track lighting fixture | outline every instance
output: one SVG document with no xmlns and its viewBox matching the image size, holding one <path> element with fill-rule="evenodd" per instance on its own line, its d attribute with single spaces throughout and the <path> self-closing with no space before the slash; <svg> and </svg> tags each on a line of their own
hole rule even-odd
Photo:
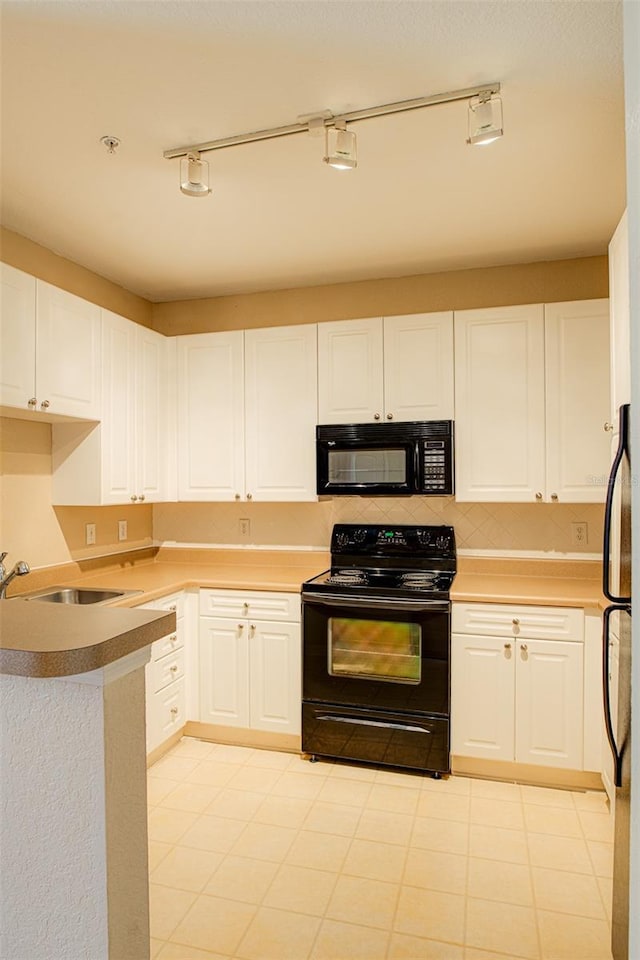
<svg viewBox="0 0 640 960">
<path fill-rule="evenodd" d="M 348 130 L 345 120 L 336 120 L 333 127 L 325 126 L 325 151 L 324 162 L 335 169 L 343 170 L 354 169 L 357 165 L 357 149 L 356 136 L 354 132 Z"/>
<path fill-rule="evenodd" d="M 299 117 L 297 123 L 166 150 L 163 155 L 166 159 L 181 158 L 180 190 L 188 196 L 205 196 L 210 193 L 208 163 L 201 159 L 201 153 L 302 133 L 321 136 L 324 129 L 325 141 L 324 163 L 337 169 L 354 169 L 357 165 L 356 134 L 346 126 L 358 121 L 463 100 L 468 101 L 468 144 L 487 144 L 503 135 L 502 106 L 500 96 L 500 83 L 494 82 L 450 92 L 390 103 L 341 114 L 337 119 L 329 110 Z"/>
<path fill-rule="evenodd" d="M 212 191 L 209 185 L 209 166 L 208 162 L 201 159 L 198 151 L 188 152 L 181 160 L 180 167 L 180 189 L 185 195 L 197 197 L 206 196 Z"/>
<path fill-rule="evenodd" d="M 478 96 L 472 98 L 469 102 L 468 113 L 469 135 L 467 143 L 475 145 L 488 145 L 503 135 L 502 122 L 502 105 L 500 96 L 492 96 L 489 91 L 484 91 Z"/>
</svg>

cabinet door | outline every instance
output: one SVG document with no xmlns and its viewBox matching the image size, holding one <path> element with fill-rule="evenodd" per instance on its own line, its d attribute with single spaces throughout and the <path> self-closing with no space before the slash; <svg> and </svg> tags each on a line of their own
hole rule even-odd
<svg viewBox="0 0 640 960">
<path fill-rule="evenodd" d="M 482 636 L 453 635 L 452 639 L 451 750 L 456 755 L 513 761 L 514 756 L 514 644 L 511 640 Z"/>
<path fill-rule="evenodd" d="M 601 300 L 545 304 L 546 427 L 547 447 L 547 498 L 564 502 L 604 502 L 609 462 L 610 435 L 604 427 L 610 416 L 609 317 L 609 300 Z"/>
<path fill-rule="evenodd" d="M 1 298 L 0 313 L 0 403 L 29 410 L 28 400 L 35 397 L 35 341 L 36 285 L 35 278 L 3 263 L 0 266 Z"/>
<path fill-rule="evenodd" d="M 631 396 L 630 378 L 631 374 L 630 353 L 629 261 L 629 245 L 628 216 L 626 210 L 609 244 L 609 285 L 611 336 L 611 402 L 610 421 L 617 424 L 617 415 L 620 405 L 630 402 Z"/>
<path fill-rule="evenodd" d="M 317 329 L 315 325 L 297 325 L 277 328 L 249 330 L 245 332 L 245 394 L 246 402 L 245 425 L 246 499 L 266 501 L 316 501 L 315 427 L 317 419 Z"/>
<path fill-rule="evenodd" d="M 257 729 L 285 733 L 300 734 L 301 698 L 300 628 L 298 624 L 249 621 L 250 681 L 250 727 Z"/>
<path fill-rule="evenodd" d="M 249 727 L 249 689 L 248 622 L 202 617 L 200 621 L 200 718 L 201 722 L 244 727 Z"/>
<path fill-rule="evenodd" d="M 453 312 L 388 317 L 384 317 L 384 398 L 386 419 L 405 421 L 454 419 L 453 324 Z"/>
<path fill-rule="evenodd" d="M 45 402 L 49 413 L 96 420 L 101 418 L 101 388 L 100 343 L 101 320 L 100 307 L 37 279 L 36 328 L 36 392 L 39 410 Z"/>
<path fill-rule="evenodd" d="M 544 496 L 545 474 L 544 326 L 543 305 L 520 306 L 464 311 L 455 314 L 456 497 L 459 501 L 514 501 L 531 502 Z"/>
<path fill-rule="evenodd" d="M 136 432 L 136 476 L 134 494 L 141 500 L 161 501 L 167 499 L 166 469 L 167 449 L 166 437 L 167 407 L 167 341 L 164 336 L 141 326 L 136 326 L 135 412 Z"/>
<path fill-rule="evenodd" d="M 334 423 L 359 423 L 382 419 L 384 415 L 383 390 L 383 335 L 381 318 L 365 319 L 319 323 L 318 328 L 318 422 L 323 424 Z"/>
<path fill-rule="evenodd" d="M 200 501 L 240 499 L 244 491 L 244 412 L 243 335 L 241 331 L 183 336 L 178 339 L 178 500 Z"/>
<path fill-rule="evenodd" d="M 102 345 L 104 390 L 103 395 L 103 416 L 101 428 L 102 466 L 102 504 L 119 504 L 130 503 L 135 491 L 135 464 L 136 448 L 135 425 L 135 364 L 136 324 L 104 309 L 102 317 L 103 322 Z"/>
<path fill-rule="evenodd" d="M 583 644 L 559 641 L 518 640 L 516 648 L 516 741 L 515 758 L 518 762 L 575 769 L 583 769 Z"/>
</svg>

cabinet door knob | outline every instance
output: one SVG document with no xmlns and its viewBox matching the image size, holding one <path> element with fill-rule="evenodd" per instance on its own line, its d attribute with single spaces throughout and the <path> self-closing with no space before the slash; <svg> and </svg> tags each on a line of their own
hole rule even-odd
<svg viewBox="0 0 640 960">
<path fill-rule="evenodd" d="M 178 671 L 178 666 L 174 664 L 175 665 L 171 665 L 170 670 L 173 674 L 174 673 Z"/>
<path fill-rule="evenodd" d="M 172 604 L 168 607 L 168 611 L 171 612 L 176 612 L 177 607 L 176 604 Z"/>
<path fill-rule="evenodd" d="M 528 652 L 528 646 L 526 643 L 522 643 L 520 646 L 521 652 L 526 653 Z"/>
<path fill-rule="evenodd" d="M 387 420 L 392 420 L 393 418 L 393 414 L 388 412 L 386 416 Z"/>
<path fill-rule="evenodd" d="M 520 622 L 521 621 L 517 618 L 513 618 L 512 620 L 512 624 L 515 626 L 519 626 Z"/>
<path fill-rule="evenodd" d="M 235 495 L 235 500 L 238 501 L 240 500 L 240 495 L 241 494 L 237 493 Z"/>
<path fill-rule="evenodd" d="M 380 415 L 379 413 L 375 413 L 374 416 L 374 420 L 379 421 L 380 419 Z"/>
<path fill-rule="evenodd" d="M 558 500 L 558 496 L 557 493 L 552 493 L 551 496 L 551 500 L 555 502 L 559 501 Z"/>
<path fill-rule="evenodd" d="M 132 502 L 137 502 L 137 495 L 133 494 L 130 498 Z"/>
<path fill-rule="evenodd" d="M 543 494 L 540 492 L 536 492 L 535 496 L 536 500 L 541 501 L 543 498 Z"/>
<path fill-rule="evenodd" d="M 504 646 L 505 651 L 510 651 L 512 647 L 512 645 L 510 642 L 506 642 L 505 641 Z"/>
<path fill-rule="evenodd" d="M 141 502 L 145 500 L 145 496 L 144 494 L 140 494 L 138 499 L 139 499 L 140 503 Z"/>
<path fill-rule="evenodd" d="M 252 495 L 251 493 L 247 493 L 246 498 L 248 500 L 252 500 Z"/>
<path fill-rule="evenodd" d="M 256 626 L 255 624 L 251 624 L 250 627 L 251 632 L 255 632 L 256 628 Z"/>
<path fill-rule="evenodd" d="M 249 603 L 245 601 L 243 604 L 243 608 L 245 612 L 247 612 L 249 608 Z"/>
<path fill-rule="evenodd" d="M 47 400 L 45 400 L 41 402 L 41 409 L 46 409 L 50 406 L 50 402 Z"/>
<path fill-rule="evenodd" d="M 37 404 L 37 397 L 36 399 L 35 397 L 28 400 L 28 406 L 32 408 L 34 408 Z"/>
<path fill-rule="evenodd" d="M 243 631 L 244 627 L 244 625 L 243 623 L 239 623 L 238 622 L 237 627 L 240 632 Z"/>
<path fill-rule="evenodd" d="M 170 712 L 173 716 L 176 716 L 178 713 L 178 708 L 174 706 L 175 707 L 171 707 Z"/>
<path fill-rule="evenodd" d="M 606 420 L 603 426 L 604 431 L 607 432 L 613 431 L 614 427 L 615 426 L 611 423 L 607 421 Z"/>
</svg>

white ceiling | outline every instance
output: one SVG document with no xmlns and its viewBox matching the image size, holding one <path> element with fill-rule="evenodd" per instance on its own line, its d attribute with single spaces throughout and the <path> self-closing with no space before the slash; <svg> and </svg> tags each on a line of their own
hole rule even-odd
<svg viewBox="0 0 640 960">
<path fill-rule="evenodd" d="M 76 2 L 2 2 L 2 224 L 154 301 L 196 297 L 603 253 L 625 204 L 621 4 L 616 0 L 332 0 L 235 0 Z M 323 142 L 305 134 L 208 153 L 214 192 L 208 199 L 187 198 L 178 191 L 178 160 L 164 160 L 164 149 L 296 122 L 298 115 L 329 109 L 334 114 L 493 81 L 502 83 L 505 137 L 488 147 L 467 146 L 467 104 L 455 103 L 357 123 L 359 167 L 342 173 L 322 164 Z M 99 142 L 104 134 L 119 136 L 123 144 L 112 157 Z"/>
</svg>

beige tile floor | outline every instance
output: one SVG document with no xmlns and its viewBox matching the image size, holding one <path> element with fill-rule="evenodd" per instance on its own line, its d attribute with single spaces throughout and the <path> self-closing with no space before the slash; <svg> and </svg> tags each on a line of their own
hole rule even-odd
<svg viewBox="0 0 640 960">
<path fill-rule="evenodd" d="M 148 779 L 152 957 L 161 960 L 404 960 L 610 960 L 609 935 L 612 862 L 612 825 L 603 794 L 571 792 L 458 777 L 441 780 L 387 770 L 322 762 L 313 765 L 295 755 L 207 743 L 185 738 L 150 769 Z"/>
</svg>

